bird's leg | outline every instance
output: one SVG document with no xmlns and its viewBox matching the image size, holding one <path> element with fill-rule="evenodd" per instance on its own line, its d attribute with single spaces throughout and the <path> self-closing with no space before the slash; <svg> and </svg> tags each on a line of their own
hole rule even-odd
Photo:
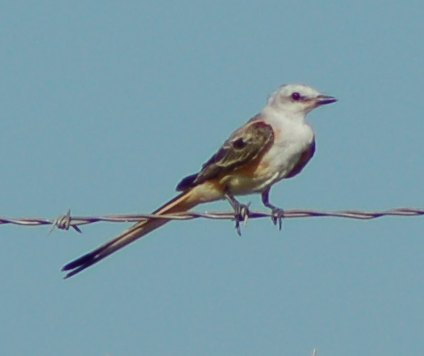
<svg viewBox="0 0 424 356">
<path fill-rule="evenodd" d="M 275 206 L 269 202 L 269 198 L 270 188 L 268 188 L 261 194 L 263 204 L 267 207 L 271 209 L 272 213 L 272 217 L 271 218 L 274 225 L 278 225 L 279 230 L 283 229 L 282 228 L 282 220 L 284 216 L 284 210 Z"/>
<path fill-rule="evenodd" d="M 249 206 L 241 203 L 237 200 L 235 198 L 231 193 L 227 192 L 226 191 L 225 196 L 225 197 L 228 201 L 234 210 L 235 218 L 236 223 L 235 224 L 236 230 L 239 236 L 241 236 L 240 223 L 241 222 L 247 223 L 246 222 L 249 216 Z"/>
</svg>

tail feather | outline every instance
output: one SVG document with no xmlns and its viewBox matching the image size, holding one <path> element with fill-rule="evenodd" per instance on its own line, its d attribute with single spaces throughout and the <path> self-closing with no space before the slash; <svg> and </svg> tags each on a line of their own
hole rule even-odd
<svg viewBox="0 0 424 356">
<path fill-rule="evenodd" d="M 65 277 L 68 278 L 78 273 L 103 259 L 116 251 L 156 229 L 168 222 L 166 219 L 146 219 L 135 224 L 118 236 L 105 244 L 65 265 L 62 269 L 62 271 L 69 271 Z M 190 191 L 186 191 L 165 204 L 154 212 L 152 214 L 162 215 L 185 211 L 195 206 L 197 204 L 189 201 Z"/>
</svg>

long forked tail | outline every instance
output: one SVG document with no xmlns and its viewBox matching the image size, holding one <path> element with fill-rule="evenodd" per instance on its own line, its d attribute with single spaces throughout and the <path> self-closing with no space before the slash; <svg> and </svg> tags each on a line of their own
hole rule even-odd
<svg viewBox="0 0 424 356">
<path fill-rule="evenodd" d="M 165 219 L 146 219 L 135 224 L 115 238 L 94 250 L 65 265 L 62 269 L 64 271 L 69 271 L 65 277 L 68 278 L 78 273 L 134 241 L 144 236 L 150 232 L 160 227 L 169 221 Z M 178 212 L 183 212 L 188 210 L 197 205 L 197 202 L 190 201 L 190 189 L 189 191 L 184 192 L 168 202 L 152 213 L 160 216 L 161 215 L 170 214 Z"/>
</svg>

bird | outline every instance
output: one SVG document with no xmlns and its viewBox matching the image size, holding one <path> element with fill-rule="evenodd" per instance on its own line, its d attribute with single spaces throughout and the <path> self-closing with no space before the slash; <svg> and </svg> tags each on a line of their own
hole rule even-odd
<svg viewBox="0 0 424 356">
<path fill-rule="evenodd" d="M 274 224 L 278 222 L 280 227 L 284 211 L 271 203 L 269 197 L 271 187 L 280 180 L 291 178 L 299 174 L 315 153 L 315 133 L 305 119 L 308 113 L 318 107 L 336 102 L 336 97 L 322 94 L 312 87 L 302 84 L 288 84 L 281 86 L 271 94 L 262 110 L 234 132 L 230 136 L 211 158 L 204 163 L 199 171 L 182 179 L 176 187 L 179 194 L 156 210 L 152 214 L 157 216 L 186 212 L 200 204 L 220 200 L 227 200 L 234 210 L 237 230 L 240 234 L 239 223 L 248 217 L 248 206 L 239 202 L 234 196 L 260 193 L 263 204 L 271 210 Z M 62 269 L 66 274 L 66 279 L 97 263 L 113 253 L 167 223 L 167 219 L 148 218 L 136 223 L 113 239 L 90 252 L 66 264 Z"/>
</svg>

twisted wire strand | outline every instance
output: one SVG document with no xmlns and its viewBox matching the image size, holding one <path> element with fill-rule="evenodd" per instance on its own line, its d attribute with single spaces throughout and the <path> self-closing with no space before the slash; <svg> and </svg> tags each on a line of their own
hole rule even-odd
<svg viewBox="0 0 424 356">
<path fill-rule="evenodd" d="M 38 218 L 12 218 L 0 217 L 0 225 L 10 224 L 22 226 L 34 226 L 51 225 L 52 229 L 56 229 L 68 230 L 72 228 L 81 233 L 79 226 L 89 224 L 100 222 L 136 222 L 148 219 L 189 220 L 203 218 L 209 219 L 230 220 L 235 220 L 234 212 L 184 212 L 180 213 L 163 215 L 141 214 L 93 216 L 86 217 L 72 216 L 70 210 L 65 214 L 54 219 Z M 296 210 L 284 210 L 283 218 L 330 217 L 367 220 L 379 218 L 387 216 L 399 216 L 403 217 L 408 216 L 420 216 L 424 215 L 424 210 L 415 208 L 398 208 L 381 211 L 362 211 L 356 210 L 326 211 L 306 210 L 302 209 Z M 264 212 L 248 211 L 248 219 L 265 218 L 271 218 L 273 215 L 269 212 Z"/>
</svg>

